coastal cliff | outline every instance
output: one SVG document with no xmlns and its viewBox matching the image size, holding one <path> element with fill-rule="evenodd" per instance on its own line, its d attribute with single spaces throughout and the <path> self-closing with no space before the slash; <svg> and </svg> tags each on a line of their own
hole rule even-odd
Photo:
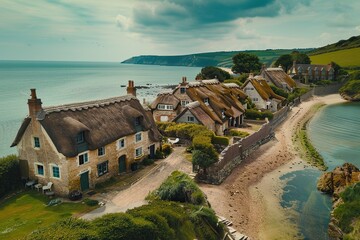
<svg viewBox="0 0 360 240">
<path fill-rule="evenodd" d="M 342 97 L 343 98 L 348 101 L 360 101 L 360 80 L 350 80 L 342 87 L 340 88 L 339 92 Z"/>
<path fill-rule="evenodd" d="M 335 239 L 356 239 L 356 236 L 360 230 L 360 172 L 358 168 L 352 164 L 346 163 L 341 166 L 336 168 L 331 172 L 324 173 L 320 178 L 317 185 L 317 189 L 322 192 L 332 195 L 333 201 L 333 209 L 331 213 L 331 220 L 329 224 L 329 235 Z"/>
</svg>

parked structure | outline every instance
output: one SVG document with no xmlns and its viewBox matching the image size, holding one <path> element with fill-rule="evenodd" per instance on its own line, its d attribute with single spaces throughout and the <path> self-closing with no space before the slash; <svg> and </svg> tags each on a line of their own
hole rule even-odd
<svg viewBox="0 0 360 240">
<path fill-rule="evenodd" d="M 159 94 L 151 106 L 155 120 L 158 121 L 169 121 L 195 123 L 203 124 L 213 131 L 218 135 L 223 135 L 226 130 L 230 127 L 239 127 L 243 122 L 245 109 L 242 102 L 245 102 L 246 95 L 237 84 L 227 83 L 229 84 L 222 84 L 216 79 L 187 82 L 186 78 L 183 78 L 179 86 L 174 89 L 172 93 L 163 94 Z"/>
<path fill-rule="evenodd" d="M 259 76 L 254 77 L 251 73 L 249 77 L 245 82 L 242 87 L 244 91 L 256 106 L 257 109 L 262 110 L 269 110 L 275 112 L 279 110 L 283 105 L 285 98 L 274 93 L 270 86 L 267 84 L 266 80 Z"/>
<path fill-rule="evenodd" d="M 304 83 L 307 83 L 322 80 L 335 80 L 334 69 L 331 64 L 325 65 L 303 64 L 297 64 L 295 60 L 292 67 L 291 67 L 288 72 L 291 77 L 298 79 Z"/>
<path fill-rule="evenodd" d="M 136 93 L 133 81 L 129 81 L 129 85 L 127 89 L 129 95 L 101 100 L 70 104 L 51 107 L 42 107 L 41 99 L 37 98 L 35 89 L 31 89 L 31 97 L 28 101 L 29 116 L 25 118 L 12 145 L 17 146 L 23 178 L 37 179 L 40 184 L 45 185 L 49 182 L 54 183 L 52 188 L 57 194 L 66 195 L 72 190 L 80 190 L 85 191 L 115 175 L 128 172 L 135 169 L 137 163 L 147 156 L 153 157 L 160 143 L 160 134 L 157 129 L 150 110 L 145 110 L 136 97 Z"/>
<path fill-rule="evenodd" d="M 296 82 L 288 75 L 287 75 L 281 67 L 273 68 L 267 68 L 264 64 L 263 66 L 260 73 L 261 77 L 265 79 L 268 84 L 272 84 L 279 88 L 291 93 L 296 86 Z"/>
</svg>

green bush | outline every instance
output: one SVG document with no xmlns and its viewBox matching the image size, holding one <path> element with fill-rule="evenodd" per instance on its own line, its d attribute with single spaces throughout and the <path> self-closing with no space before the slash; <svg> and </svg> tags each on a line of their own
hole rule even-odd
<svg viewBox="0 0 360 240">
<path fill-rule="evenodd" d="M 99 202 L 97 201 L 99 200 L 87 199 L 89 198 L 83 200 L 86 205 L 91 206 L 97 206 Z"/>
<path fill-rule="evenodd" d="M 264 120 L 262 119 L 268 118 L 270 121 L 273 117 L 273 113 L 272 113 L 269 111 L 267 111 L 261 112 L 255 109 L 247 109 L 245 113 L 245 117 L 248 119 L 252 119 L 255 120 L 259 119 Z"/>
<path fill-rule="evenodd" d="M 214 144 L 224 145 L 225 146 L 229 145 L 229 138 L 221 136 L 215 136 L 213 137 L 211 142 Z"/>
<path fill-rule="evenodd" d="M 275 86 L 276 85 L 270 85 L 270 86 L 274 93 L 285 98 L 288 98 L 289 94 L 284 90 Z"/>
<path fill-rule="evenodd" d="M 171 154 L 172 150 L 171 145 L 169 144 L 163 144 L 162 146 L 162 150 L 165 156 L 167 156 Z"/>
<path fill-rule="evenodd" d="M 95 219 L 92 223 L 93 226 L 97 231 L 99 235 L 99 239 L 108 240 L 125 240 L 129 239 L 138 240 L 153 240 L 157 239 L 156 231 L 156 227 L 153 223 L 142 218 L 136 218 L 126 213 L 113 213 L 111 214 L 107 214 L 99 218 Z"/>
<path fill-rule="evenodd" d="M 164 154 L 161 150 L 160 152 L 160 149 L 157 149 L 155 153 L 155 158 L 158 159 L 163 159 L 164 158 Z"/>
<path fill-rule="evenodd" d="M 341 87 L 339 91 L 340 93 L 344 93 L 350 96 L 351 96 L 355 95 L 360 94 L 360 80 L 351 80 L 347 82 Z"/>
<path fill-rule="evenodd" d="M 214 240 L 220 239 L 223 234 L 223 230 L 221 226 L 219 224 L 218 226 L 218 221 L 214 211 L 212 209 L 205 207 L 200 207 L 200 208 L 196 210 L 191 213 L 190 218 L 194 225 L 198 227 L 194 228 L 199 239 Z M 208 224 L 203 224 L 206 223 Z"/>
<path fill-rule="evenodd" d="M 21 183 L 20 170 L 18 158 L 16 155 L 8 155 L 8 156 L 0 158 L 0 198 L 2 197 L 9 192 L 19 187 Z"/>
<path fill-rule="evenodd" d="M 250 134 L 247 132 L 241 131 L 234 129 L 230 129 L 229 134 L 230 136 L 234 136 L 244 138 L 248 136 Z"/>
<path fill-rule="evenodd" d="M 146 159 L 143 159 L 141 163 L 143 164 L 141 165 L 147 166 L 152 165 L 154 163 L 154 159 L 148 158 L 144 158 Z"/>
<path fill-rule="evenodd" d="M 295 99 L 303 95 L 309 91 L 311 89 L 307 88 L 295 88 L 293 92 L 289 94 L 289 95 L 287 99 L 288 102 L 292 102 Z"/>
<path fill-rule="evenodd" d="M 166 136 L 173 137 L 184 138 L 182 139 L 192 140 L 194 136 L 199 136 L 197 135 L 213 137 L 214 133 L 212 131 L 208 130 L 205 126 L 197 124 L 181 123 L 177 124 L 172 124 L 167 127 L 164 132 Z"/>
</svg>

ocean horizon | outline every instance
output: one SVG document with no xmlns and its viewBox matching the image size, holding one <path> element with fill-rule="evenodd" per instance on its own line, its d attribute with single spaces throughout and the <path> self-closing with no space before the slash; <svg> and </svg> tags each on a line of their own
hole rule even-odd
<svg viewBox="0 0 360 240">
<path fill-rule="evenodd" d="M 127 85 L 129 80 L 133 80 L 136 86 L 143 86 L 147 88 L 137 89 L 137 97 L 142 103 L 144 99 L 149 103 L 155 98 L 158 93 L 169 91 L 169 87 L 180 83 L 183 76 L 187 77 L 189 81 L 194 80 L 196 75 L 200 72 L 201 68 L 194 67 L 165 66 L 124 64 L 117 62 L 96 62 L 74 61 L 40 61 L 18 60 L 0 60 L 0 155 L 5 156 L 9 154 L 16 154 L 16 148 L 9 148 L 14 139 L 23 119 L 27 116 L 28 112 L 27 101 L 30 96 L 30 89 L 35 88 L 37 92 L 37 96 L 42 100 L 43 106 L 52 106 L 108 98 L 125 95 Z"/>
</svg>

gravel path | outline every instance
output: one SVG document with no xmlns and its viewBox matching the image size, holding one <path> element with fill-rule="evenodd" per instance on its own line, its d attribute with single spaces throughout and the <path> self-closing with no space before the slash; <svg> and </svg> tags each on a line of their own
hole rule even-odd
<svg viewBox="0 0 360 240">
<path fill-rule="evenodd" d="M 82 216 L 81 218 L 86 219 L 92 219 L 103 215 L 109 213 L 120 212 L 124 212 L 129 209 L 143 205 L 147 203 L 145 199 L 149 192 L 154 190 L 159 187 L 164 180 L 175 170 L 179 170 L 188 174 L 192 172 L 192 164 L 185 159 L 184 155 L 185 147 L 176 147 L 171 155 L 165 159 L 160 161 L 157 166 L 130 187 L 120 192 L 114 196 L 111 196 L 111 198 L 104 206 L 97 209 Z"/>
</svg>

